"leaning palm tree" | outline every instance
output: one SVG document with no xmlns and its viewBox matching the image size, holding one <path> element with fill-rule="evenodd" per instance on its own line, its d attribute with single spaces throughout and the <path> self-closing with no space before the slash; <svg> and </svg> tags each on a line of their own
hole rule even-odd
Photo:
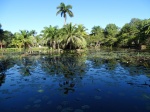
<svg viewBox="0 0 150 112">
<path fill-rule="evenodd" d="M 67 14 L 67 12 L 69 16 L 72 17 L 74 16 L 72 11 L 69 9 L 72 9 L 72 6 L 70 5 L 65 5 L 64 3 L 60 3 L 60 4 L 57 8 L 58 10 L 56 14 L 57 15 L 61 13 L 61 18 L 63 15 L 64 19 L 64 26 L 66 24 Z"/>
</svg>

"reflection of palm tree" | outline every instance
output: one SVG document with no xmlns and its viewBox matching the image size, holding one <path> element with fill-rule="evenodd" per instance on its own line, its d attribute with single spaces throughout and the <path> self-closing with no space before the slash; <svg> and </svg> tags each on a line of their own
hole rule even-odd
<svg viewBox="0 0 150 112">
<path fill-rule="evenodd" d="M 13 66 L 11 62 L 9 62 L 13 60 L 11 59 L 2 59 L 4 60 L 0 61 L 0 87 L 1 85 L 1 84 L 5 82 L 5 79 L 6 75 L 5 74 L 6 70 L 12 66 Z"/>
<path fill-rule="evenodd" d="M 23 58 L 22 61 L 22 66 L 20 71 L 22 75 L 23 74 L 24 76 L 28 76 L 32 74 L 31 73 L 30 71 L 33 61 L 33 60 L 31 61 L 32 60 L 28 60 L 30 59 L 26 57 L 27 58 Z"/>
<path fill-rule="evenodd" d="M 75 83 L 67 81 L 62 82 L 64 83 L 59 83 L 59 86 L 62 87 L 60 88 L 64 90 L 64 94 L 68 94 L 69 90 L 70 91 L 74 92 L 76 90 L 74 89 Z"/>
<path fill-rule="evenodd" d="M 86 55 L 82 54 L 84 55 L 81 54 L 79 58 L 78 56 L 74 54 L 75 55 L 71 55 L 61 54 L 60 56 L 50 57 L 46 57 L 42 59 L 42 64 L 41 62 L 42 67 L 44 70 L 45 71 L 51 75 L 57 75 L 58 79 L 60 83 L 59 84 L 60 89 L 63 90 L 64 94 L 68 94 L 70 92 L 74 92 L 75 90 L 75 85 L 81 81 L 83 76 L 85 73 L 87 67 L 85 62 L 86 60 Z"/>
<path fill-rule="evenodd" d="M 61 56 L 47 57 L 43 58 L 43 60 L 41 64 L 42 64 L 42 68 L 47 72 L 51 74 L 62 74 L 66 77 L 71 77 L 75 75 L 83 74 L 85 72 L 86 66 L 85 61 L 86 59 L 84 54 L 82 55 L 80 55 L 80 59 L 77 55 L 71 56 L 68 55 L 68 56 L 64 54 L 59 55 Z"/>
<path fill-rule="evenodd" d="M 3 73 L 1 74 L 0 75 L 0 87 L 2 84 L 3 83 L 5 82 L 5 78 L 7 76 Z"/>
</svg>

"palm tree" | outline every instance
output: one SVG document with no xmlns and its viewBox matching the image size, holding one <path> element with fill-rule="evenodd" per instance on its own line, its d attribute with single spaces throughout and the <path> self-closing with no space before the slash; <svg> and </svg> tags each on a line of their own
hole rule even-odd
<svg viewBox="0 0 150 112">
<path fill-rule="evenodd" d="M 27 50 L 25 49 L 32 47 L 30 46 L 34 45 L 34 42 L 36 41 L 34 41 L 36 33 L 36 31 L 34 30 L 29 31 L 25 30 L 20 30 L 20 35 L 22 38 L 22 40 L 24 44 L 24 50 Z"/>
<path fill-rule="evenodd" d="M 56 14 L 57 15 L 61 13 L 61 18 L 63 15 L 64 19 L 64 26 L 66 24 L 67 14 L 67 12 L 69 16 L 72 17 L 74 16 L 71 10 L 69 10 L 73 8 L 72 7 L 71 5 L 65 5 L 63 2 L 61 3 L 60 4 L 57 8 L 58 10 Z"/>
<path fill-rule="evenodd" d="M 63 42 L 65 43 L 65 47 L 71 49 L 76 49 L 85 48 L 86 46 L 86 42 L 85 38 L 82 37 L 81 32 L 78 31 L 76 25 L 72 25 L 72 23 L 65 25 L 63 29 L 64 31 L 64 35 L 65 37 Z"/>
<path fill-rule="evenodd" d="M 23 40 L 23 38 L 20 33 L 16 33 L 15 32 L 14 37 L 12 40 L 11 45 L 12 45 L 19 48 L 21 52 L 21 47 L 24 45 Z"/>
<path fill-rule="evenodd" d="M 90 38 L 87 39 L 89 45 L 91 46 L 98 47 L 99 45 L 99 48 L 101 44 L 104 43 L 104 29 L 99 26 L 94 26 L 91 31 Z"/>
<path fill-rule="evenodd" d="M 98 35 L 104 32 L 102 28 L 99 26 L 94 26 L 91 31 L 92 35 Z"/>
<path fill-rule="evenodd" d="M 47 41 L 49 48 L 52 44 L 52 48 L 55 49 L 56 47 L 56 43 L 58 31 L 59 30 L 57 26 L 54 26 L 54 27 L 50 25 L 49 27 L 44 27 L 44 30 L 41 31 L 43 34 L 44 39 Z"/>
<path fill-rule="evenodd" d="M 11 45 L 13 45 L 21 49 L 22 47 L 23 46 L 24 46 L 24 50 L 27 50 L 25 49 L 31 46 L 29 45 L 33 45 L 34 36 L 35 32 L 34 30 L 30 31 L 24 30 L 20 30 L 20 32 L 19 33 L 15 33 L 14 36 L 14 38 L 12 40 Z"/>
<path fill-rule="evenodd" d="M 89 35 L 87 34 L 86 30 L 87 30 L 84 25 L 80 24 L 78 26 L 77 24 L 77 29 L 79 33 L 80 31 L 81 36 L 85 38 Z"/>
</svg>

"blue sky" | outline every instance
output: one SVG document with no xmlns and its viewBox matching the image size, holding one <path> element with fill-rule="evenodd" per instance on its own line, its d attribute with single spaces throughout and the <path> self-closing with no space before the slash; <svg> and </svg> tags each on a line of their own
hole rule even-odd
<svg viewBox="0 0 150 112">
<path fill-rule="evenodd" d="M 95 26 L 99 25 L 103 28 L 105 28 L 107 24 L 112 23 L 116 24 L 117 26 L 121 27 L 126 23 L 131 22 L 129 21 L 133 18 L 146 19 L 150 19 L 150 0 L 0 0 L 0 22 L 2 25 L 2 29 L 11 31 L 12 33 L 17 32 L 19 32 L 19 30 L 35 30 L 39 33 L 45 26 L 49 26 L 49 25 L 62 27 L 64 23 L 64 19 L 60 15 L 56 16 L 57 9 L 55 8 L 62 2 L 63 2 L 67 5 L 69 4 L 73 6 L 72 10 L 74 14 L 74 18 L 67 17 L 67 23 L 73 22 L 71 23 L 76 24 L 83 24 L 88 30 L 88 32 L 90 32 L 92 27 Z"/>
</svg>

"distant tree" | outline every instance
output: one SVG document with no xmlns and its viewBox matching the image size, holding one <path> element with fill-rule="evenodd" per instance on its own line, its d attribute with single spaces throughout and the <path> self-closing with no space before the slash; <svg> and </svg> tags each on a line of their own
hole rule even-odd
<svg viewBox="0 0 150 112">
<path fill-rule="evenodd" d="M 130 22 L 125 24 L 121 29 L 118 36 L 118 44 L 119 46 L 130 47 L 136 47 L 140 46 L 141 43 L 143 43 L 145 36 L 141 33 L 143 32 L 142 29 L 143 25 L 142 20 L 141 20 L 137 18 L 132 18 Z"/>
<path fill-rule="evenodd" d="M 104 43 L 104 29 L 99 26 L 94 26 L 91 31 L 91 33 L 89 37 L 90 38 L 87 38 L 88 45 L 96 47 L 102 45 L 100 44 Z"/>
<path fill-rule="evenodd" d="M 20 32 L 14 34 L 14 38 L 12 40 L 11 45 L 15 45 L 13 46 L 17 47 L 21 49 L 23 47 L 24 47 L 24 51 L 25 50 L 30 47 L 33 46 L 35 41 L 34 42 L 35 38 L 34 37 L 36 33 L 35 30 L 30 31 L 24 30 L 20 30 Z"/>
<path fill-rule="evenodd" d="M 23 40 L 24 39 L 22 35 L 21 37 L 21 34 L 17 32 L 17 33 L 14 34 L 14 38 L 12 39 L 11 46 L 13 46 L 19 48 L 20 50 L 20 52 L 23 45 L 24 45 Z"/>
<path fill-rule="evenodd" d="M 141 45 L 142 44 L 150 45 L 150 19 L 144 19 L 146 20 L 142 20 L 140 29 L 140 33 L 139 37 L 141 37 L 139 40 Z"/>
<path fill-rule="evenodd" d="M 35 30 L 28 31 L 26 30 L 20 30 L 20 34 L 22 35 L 19 35 L 23 37 L 21 38 L 24 40 L 22 40 L 24 44 L 24 49 L 30 48 L 29 47 L 33 44 L 32 37 L 36 34 Z"/>
<path fill-rule="evenodd" d="M 2 28 L 2 25 L 0 23 L 0 45 L 1 49 L 2 49 L 4 38 L 4 32 Z"/>
<path fill-rule="evenodd" d="M 91 31 L 91 34 L 94 35 L 98 35 L 104 32 L 104 30 L 99 26 L 94 26 Z"/>
<path fill-rule="evenodd" d="M 72 6 L 70 5 L 65 5 L 64 3 L 60 3 L 60 4 L 57 8 L 58 10 L 56 14 L 56 15 L 61 14 L 61 18 L 63 15 L 64 19 L 64 26 L 66 24 L 67 14 L 71 17 L 73 17 L 74 16 L 72 11 L 69 9 L 72 9 Z"/>
<path fill-rule="evenodd" d="M 5 30 L 3 34 L 4 34 L 5 46 L 6 47 L 10 47 L 11 42 L 14 37 L 14 35 L 9 31 Z"/>
<path fill-rule="evenodd" d="M 114 24 L 108 24 L 105 28 L 105 45 L 108 46 L 113 46 L 114 44 L 117 40 L 117 35 L 119 32 L 119 27 Z"/>
</svg>

